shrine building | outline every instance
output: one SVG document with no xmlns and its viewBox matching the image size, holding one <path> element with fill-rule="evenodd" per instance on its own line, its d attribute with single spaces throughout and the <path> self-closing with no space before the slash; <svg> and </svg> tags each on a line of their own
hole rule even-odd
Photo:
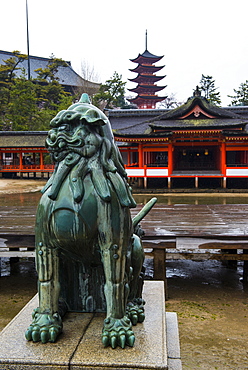
<svg viewBox="0 0 248 370">
<path fill-rule="evenodd" d="M 211 104 L 201 95 L 197 88 L 195 93 L 186 103 L 175 109 L 155 109 L 109 110 L 105 112 L 108 116 L 114 133 L 115 139 L 122 155 L 130 182 L 137 179 L 140 187 L 148 188 L 153 186 L 156 181 L 158 188 L 189 187 L 203 187 L 207 180 L 207 188 L 225 187 L 230 188 L 234 187 L 244 189 L 248 188 L 248 106 L 236 106 L 221 108 Z M 0 131 L 0 175 L 6 177 L 34 173 L 49 174 L 54 170 L 44 143 L 48 132 L 6 132 Z"/>
<path fill-rule="evenodd" d="M 0 174 L 4 177 L 13 177 L 17 175 L 21 177 L 25 174 L 29 176 L 31 173 L 35 178 L 37 173 L 40 173 L 42 178 L 46 174 L 49 178 L 49 174 L 53 172 L 54 166 L 51 162 L 50 156 L 45 146 L 45 142 L 47 135 L 47 131 L 0 131 Z"/>
<path fill-rule="evenodd" d="M 155 179 L 160 179 L 158 187 L 171 188 L 175 184 L 180 184 L 182 188 L 186 183 L 190 183 L 192 188 L 203 185 L 207 181 L 208 187 L 233 187 L 248 188 L 248 106 L 221 108 L 211 104 L 201 95 L 197 87 L 193 97 L 189 98 L 187 102 L 178 108 L 167 110 L 150 109 L 124 110 L 111 110 L 107 112 L 113 129 L 115 138 L 123 157 L 127 172 L 129 177 L 138 178 L 141 186 L 145 188 L 150 187 Z"/>
</svg>

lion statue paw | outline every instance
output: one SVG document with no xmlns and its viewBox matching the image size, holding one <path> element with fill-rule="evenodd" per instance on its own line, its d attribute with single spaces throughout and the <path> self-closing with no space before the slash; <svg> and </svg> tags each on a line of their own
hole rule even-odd
<svg viewBox="0 0 248 370">
<path fill-rule="evenodd" d="M 131 321 L 133 325 L 137 325 L 137 323 L 142 323 L 144 320 L 145 319 L 144 308 L 145 301 L 141 298 L 137 298 L 127 304 L 126 313 L 128 317 Z"/>
<path fill-rule="evenodd" d="M 132 325 L 130 319 L 126 316 L 122 317 L 124 318 L 118 319 L 110 317 L 105 319 L 104 321 L 104 325 L 102 333 L 102 342 L 105 347 L 109 346 L 110 345 L 113 349 L 119 346 L 124 349 L 126 344 L 127 346 L 133 347 L 135 341 L 135 337 L 133 332 L 132 329 Z"/>
<path fill-rule="evenodd" d="M 26 339 L 29 341 L 37 342 L 41 341 L 43 343 L 51 342 L 55 342 L 58 336 L 62 331 L 62 319 L 58 313 L 51 314 L 45 313 L 39 313 L 39 309 L 35 309 L 33 313 L 33 319 L 32 323 L 28 328 L 25 334 Z"/>
</svg>

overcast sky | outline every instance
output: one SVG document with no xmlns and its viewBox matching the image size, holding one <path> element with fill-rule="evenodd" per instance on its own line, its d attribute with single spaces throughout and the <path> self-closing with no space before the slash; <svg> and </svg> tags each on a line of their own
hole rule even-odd
<svg viewBox="0 0 248 370">
<path fill-rule="evenodd" d="M 67 61 L 71 61 L 73 68 L 80 74 L 81 64 L 84 60 L 98 73 L 100 82 L 105 82 L 116 71 L 121 74 L 124 81 L 137 75 L 129 71 L 137 65 L 129 61 L 145 51 L 145 33 L 148 29 L 148 50 L 155 55 L 165 55 L 157 65 L 166 65 L 158 75 L 167 75 L 158 85 L 168 85 L 161 95 L 169 95 L 174 92 L 178 101 L 186 101 L 200 80 L 202 74 L 211 75 L 216 82 L 215 86 L 219 88 L 223 105 L 228 105 L 231 99 L 226 96 L 233 94 L 233 90 L 248 79 L 248 6 L 247 0 L 238 0 L 234 1 L 214 0 L 203 1 L 195 0 L 127 0 L 123 1 L 109 0 L 28 0 L 29 20 L 30 54 L 35 56 L 48 57 L 52 54 Z M 7 51 L 18 50 L 27 54 L 26 27 L 26 0 L 0 0 L 1 6 L 1 20 L 0 24 L 1 44 L 0 49 Z M 135 83 L 128 82 L 126 87 L 131 88 L 136 87 Z"/>
</svg>

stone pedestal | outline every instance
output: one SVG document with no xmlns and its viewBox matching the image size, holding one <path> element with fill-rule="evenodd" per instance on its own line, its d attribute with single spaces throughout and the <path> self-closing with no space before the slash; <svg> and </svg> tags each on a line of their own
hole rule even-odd
<svg viewBox="0 0 248 370">
<path fill-rule="evenodd" d="M 143 297 L 146 301 L 145 310 L 146 317 L 145 322 L 133 327 L 136 338 L 135 344 L 133 348 L 128 347 L 124 349 L 118 348 L 114 349 L 104 348 L 101 342 L 101 336 L 104 314 L 100 313 L 67 313 L 64 319 L 64 330 L 56 343 L 50 343 L 44 344 L 25 341 L 24 333 L 30 322 L 33 309 L 38 306 L 38 296 L 34 297 L 4 329 L 0 334 L 0 370 L 19 370 L 77 370 L 86 369 L 90 370 L 139 369 L 158 369 L 181 370 L 181 366 L 177 319 L 176 313 L 165 313 L 164 286 L 162 281 L 145 281 Z"/>
</svg>

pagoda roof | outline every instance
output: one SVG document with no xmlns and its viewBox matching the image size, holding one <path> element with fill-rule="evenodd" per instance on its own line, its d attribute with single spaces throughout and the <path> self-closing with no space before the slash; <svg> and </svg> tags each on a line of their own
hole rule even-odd
<svg viewBox="0 0 248 370">
<path fill-rule="evenodd" d="M 143 81 L 147 80 L 147 81 L 151 82 L 155 82 L 159 81 L 165 77 L 167 76 L 146 75 L 148 74 L 138 74 L 135 78 L 131 79 L 128 80 L 132 82 L 138 82 L 136 83 Z"/>
<path fill-rule="evenodd" d="M 148 61 L 154 63 L 155 63 L 163 58 L 163 56 L 157 56 L 151 53 L 146 49 L 143 53 L 138 55 L 139 56 L 134 59 L 130 59 L 131 62 L 142 64 L 140 63 Z"/>
<path fill-rule="evenodd" d="M 143 95 L 136 96 L 135 98 L 130 99 L 130 101 L 133 101 L 137 99 L 144 100 L 153 100 L 158 99 L 158 101 L 165 99 L 167 97 L 162 97 L 154 95 L 150 95 L 146 94 L 148 95 L 143 94 Z"/>
<path fill-rule="evenodd" d="M 132 69 L 128 69 L 132 72 L 140 73 L 144 72 L 151 73 L 151 74 L 157 72 L 161 70 L 164 66 L 144 65 L 146 66 L 142 65 L 139 64 L 136 68 Z"/>
<path fill-rule="evenodd" d="M 146 85 L 140 84 L 134 88 L 130 89 L 127 90 L 138 93 L 146 92 L 151 91 L 155 92 L 163 90 L 163 89 L 167 87 L 165 86 L 150 85 Z"/>
</svg>

